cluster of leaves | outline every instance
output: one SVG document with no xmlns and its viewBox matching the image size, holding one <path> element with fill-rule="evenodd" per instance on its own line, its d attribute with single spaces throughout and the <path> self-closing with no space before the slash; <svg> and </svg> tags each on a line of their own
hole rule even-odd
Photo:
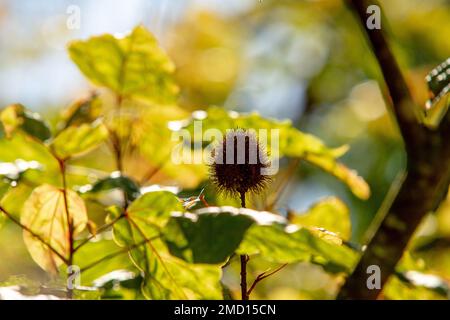
<svg viewBox="0 0 450 320">
<path fill-rule="evenodd" d="M 190 165 L 170 162 L 170 152 L 178 142 L 171 139 L 174 130 L 193 130 L 193 120 L 202 121 L 203 129 L 214 128 L 223 131 L 231 128 L 278 129 L 280 133 L 279 156 L 305 160 L 342 180 L 358 198 L 369 198 L 369 188 L 362 178 L 337 160 L 348 148 L 329 148 L 317 137 L 299 131 L 290 122 L 264 118 L 257 114 L 241 114 L 214 107 L 190 114 L 176 106 L 178 88 L 173 79 L 174 65 L 157 43 L 154 37 L 141 25 L 123 38 L 104 35 L 69 44 L 70 57 L 84 74 L 100 90 L 86 99 L 75 103 L 66 110 L 55 129 L 37 114 L 18 104 L 8 106 L 1 112 L 0 141 L 0 176 L 0 219 L 9 218 L 23 229 L 24 242 L 33 260 L 48 273 L 65 277 L 68 265 L 80 266 L 82 285 L 74 290 L 78 297 L 92 297 L 95 291 L 105 298 L 198 299 L 223 299 L 222 271 L 235 255 L 261 256 L 265 260 L 278 264 L 309 262 L 323 266 L 326 271 L 333 273 L 349 273 L 357 258 L 358 252 L 347 243 L 351 232 L 349 211 L 343 202 L 335 198 L 325 199 L 300 216 L 293 212 L 286 218 L 279 214 L 274 206 L 271 212 L 223 206 L 208 206 L 202 195 L 184 199 L 160 186 L 149 184 L 153 176 L 159 172 L 176 181 L 179 186 L 196 187 L 206 180 L 206 164 Z M 99 228 L 93 220 L 100 220 L 90 211 L 100 211 L 105 221 Z M 76 165 L 93 155 L 92 167 Z M 198 203 L 204 203 L 204 208 L 192 210 Z M 144 159 L 135 166 L 129 162 Z"/>
</svg>

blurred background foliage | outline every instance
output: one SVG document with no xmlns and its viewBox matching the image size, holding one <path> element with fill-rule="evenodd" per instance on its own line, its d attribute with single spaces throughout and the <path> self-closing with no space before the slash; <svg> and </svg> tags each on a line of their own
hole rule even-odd
<svg viewBox="0 0 450 320">
<path fill-rule="evenodd" d="M 1 0 L 0 8 L 0 106 L 19 102 L 49 118 L 54 131 L 71 121 L 73 114 L 84 104 L 90 104 L 89 112 L 82 117 L 95 119 L 96 94 L 112 104 L 113 98 L 105 89 L 94 91 L 70 60 L 65 45 L 71 40 L 104 33 L 122 33 L 141 23 L 152 31 L 175 65 L 175 79 L 180 89 L 178 101 L 162 108 L 156 102 L 148 109 L 135 104 L 123 107 L 122 137 L 127 137 L 125 173 L 149 186 L 156 184 L 180 188 L 182 196 L 196 195 L 206 186 L 206 198 L 214 204 L 233 204 L 232 199 L 217 199 L 206 180 L 207 172 L 203 166 L 177 166 L 168 161 L 172 145 L 161 142 L 170 140 L 167 122 L 186 118 L 194 111 L 215 105 L 242 112 L 256 111 L 264 116 L 290 120 L 302 131 L 314 134 L 334 148 L 348 143 L 351 149 L 341 160 L 365 178 L 371 188 L 372 195 L 367 201 L 356 198 L 341 182 L 303 161 L 287 186 L 277 206 L 282 212 L 303 212 L 320 199 L 336 195 L 348 206 L 352 226 L 349 240 L 356 244 L 364 243 L 366 232 L 394 180 L 404 167 L 404 154 L 398 132 L 386 108 L 379 70 L 358 25 L 346 6 L 339 0 L 302 1 L 292 0 L 235 0 L 231 1 L 207 0 L 58 1 L 49 0 L 45 2 Z M 426 73 L 450 56 L 450 2 L 446 0 L 381 0 L 387 20 L 382 20 L 382 28 L 388 31 L 392 46 L 417 103 L 423 106 L 429 97 L 424 80 Z M 450 279 L 450 197 L 435 213 L 430 214 L 421 227 L 399 269 L 399 276 L 391 279 L 384 298 L 446 298 L 446 286 Z M 252 294 L 252 298 L 283 299 L 328 299 L 334 297 L 342 279 L 324 272 L 320 266 L 303 263 L 290 266 L 260 284 Z M 0 282 L 9 281 L 11 275 L 23 274 L 32 279 L 46 279 L 46 274 L 34 264 L 24 246 L 20 230 L 7 222 L 0 233 Z M 69 185 L 78 186 L 93 182 L 81 169 L 88 166 L 97 169 L 99 175 L 106 176 L 115 169 L 114 160 L 105 149 L 100 148 L 71 163 Z M 21 185 L 12 197 L 2 199 L 2 203 L 16 214 L 32 189 L 35 172 L 26 172 L 30 185 Z M 106 294 L 112 297 L 143 298 L 127 288 L 139 285 L 139 278 L 124 278 L 123 290 L 115 293 L 112 284 Z M 81 28 L 73 30 L 66 28 L 67 8 L 72 3 L 81 8 Z M 57 163 L 48 163 L 38 145 L 28 159 L 46 163 L 48 183 L 57 183 L 51 170 L 57 170 Z M 224 274 L 224 281 L 233 291 L 239 291 L 237 262 Z M 11 150 L 20 146 L 21 141 L 13 141 L 0 146 L 0 161 L 15 161 Z M 95 223 L 101 224 L 104 217 L 101 205 L 88 201 L 88 210 Z M 250 272 L 256 274 L 270 267 L 267 262 L 254 259 L 250 265 Z M 441 283 L 422 277 L 420 272 L 436 275 Z M 282 161 L 281 175 L 289 170 L 288 162 Z M 109 266 L 111 271 L 123 266 L 123 260 Z M 416 270 L 415 274 L 401 274 L 405 271 Z M 107 121 L 116 121 L 113 113 Z M 259 204 L 254 198 L 252 206 Z"/>
</svg>

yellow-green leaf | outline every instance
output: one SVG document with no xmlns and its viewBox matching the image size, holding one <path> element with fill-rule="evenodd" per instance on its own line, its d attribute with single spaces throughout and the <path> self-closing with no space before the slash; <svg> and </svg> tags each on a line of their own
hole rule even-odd
<svg viewBox="0 0 450 320">
<path fill-rule="evenodd" d="M 348 240 L 351 236 L 351 226 L 350 213 L 348 207 L 339 199 L 335 197 L 329 197 L 315 204 L 303 214 L 297 214 L 293 213 L 290 220 L 293 223 L 302 226 L 316 228 L 322 228 L 337 234 L 342 240 Z"/>
<path fill-rule="evenodd" d="M 58 158 L 63 159 L 67 159 L 67 158 L 85 153 L 96 147 L 108 137 L 108 131 L 105 125 L 98 121 L 90 124 L 83 124 L 79 126 L 70 126 L 59 134 L 54 140 L 50 146 Z"/>
<path fill-rule="evenodd" d="M 74 41 L 69 46 L 69 53 L 71 58 L 87 78 L 95 84 L 109 88 L 122 97 L 138 98 L 151 103 L 170 103 L 174 102 L 179 89 L 175 84 L 172 77 L 175 68 L 173 63 L 159 46 L 153 35 L 143 26 L 138 26 L 129 34 L 124 37 L 115 37 L 109 34 L 93 37 L 85 41 Z"/>
<path fill-rule="evenodd" d="M 71 190 L 67 190 L 66 194 L 68 211 L 66 209 L 63 190 L 50 185 L 42 185 L 34 190 L 23 206 L 21 217 L 21 223 L 38 235 L 64 257 L 69 257 L 70 249 L 70 244 L 68 222 L 67 217 L 70 217 L 73 227 L 73 235 L 76 235 L 84 229 L 88 221 L 85 204 L 81 197 Z M 35 262 L 43 269 L 50 272 L 56 273 L 58 268 L 63 262 L 61 259 L 39 240 L 32 236 L 29 232 L 24 230 L 23 235 L 27 248 Z"/>
</svg>

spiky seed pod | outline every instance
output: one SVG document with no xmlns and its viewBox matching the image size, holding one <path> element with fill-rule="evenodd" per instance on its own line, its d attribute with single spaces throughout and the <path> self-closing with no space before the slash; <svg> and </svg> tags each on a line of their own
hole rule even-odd
<svg viewBox="0 0 450 320">
<path fill-rule="evenodd" d="M 240 129 L 229 130 L 221 142 L 218 143 L 211 153 L 212 159 L 210 166 L 211 179 L 220 191 L 230 195 L 242 195 L 248 192 L 260 192 L 266 185 L 270 178 L 262 170 L 270 166 L 270 162 L 264 149 L 259 143 L 255 133 L 252 131 L 248 131 Z"/>
</svg>

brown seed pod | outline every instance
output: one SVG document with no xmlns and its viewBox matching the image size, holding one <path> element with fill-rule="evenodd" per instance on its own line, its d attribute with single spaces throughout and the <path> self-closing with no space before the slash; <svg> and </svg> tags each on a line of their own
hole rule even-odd
<svg viewBox="0 0 450 320">
<path fill-rule="evenodd" d="M 254 132 L 240 129 L 228 130 L 223 140 L 218 143 L 211 153 L 212 159 L 210 166 L 211 179 L 217 187 L 219 191 L 229 195 L 242 195 L 248 192 L 260 192 L 266 185 L 270 178 L 269 176 L 264 174 L 262 170 L 269 167 L 270 163 L 265 150 L 261 146 Z"/>
</svg>

